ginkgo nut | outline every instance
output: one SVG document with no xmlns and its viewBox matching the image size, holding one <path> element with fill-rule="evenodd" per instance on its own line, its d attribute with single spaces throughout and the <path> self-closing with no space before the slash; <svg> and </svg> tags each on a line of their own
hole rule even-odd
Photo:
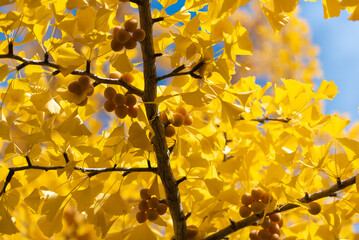
<svg viewBox="0 0 359 240">
<path fill-rule="evenodd" d="M 248 193 L 244 193 L 241 198 L 241 203 L 245 205 L 249 205 L 252 204 L 253 200 L 253 197 Z"/>
<path fill-rule="evenodd" d="M 137 41 L 133 38 L 131 37 L 125 44 L 125 48 L 131 50 L 129 49 L 133 49 L 136 48 L 137 44 Z"/>
<path fill-rule="evenodd" d="M 159 216 L 156 210 L 154 209 L 149 209 L 146 213 L 147 219 L 150 221 L 155 221 L 158 217 Z"/>
<path fill-rule="evenodd" d="M 90 77 L 89 77 L 85 75 L 82 76 L 80 76 L 78 80 L 78 82 L 82 89 L 85 89 L 89 87 L 89 85 L 93 86 L 91 85 L 91 81 Z"/>
<path fill-rule="evenodd" d="M 251 194 L 254 200 L 259 201 L 262 197 L 264 193 L 264 191 L 260 188 L 254 188 L 253 190 L 252 188 Z"/>
<path fill-rule="evenodd" d="M 261 240 L 265 240 L 270 238 L 272 234 L 266 229 L 262 229 L 258 231 L 258 236 Z"/>
<path fill-rule="evenodd" d="M 273 222 L 279 222 L 281 219 L 281 213 L 275 213 L 270 215 L 269 216 L 270 220 Z"/>
<path fill-rule="evenodd" d="M 271 223 L 271 219 L 270 221 L 269 217 L 265 217 L 263 220 L 262 224 L 261 225 L 262 227 L 266 229 L 267 227 L 268 229 Z"/>
<path fill-rule="evenodd" d="M 168 208 L 166 204 L 163 203 L 159 203 L 157 207 L 157 211 L 159 215 L 162 215 L 166 213 L 167 209 Z"/>
<path fill-rule="evenodd" d="M 175 135 L 175 128 L 171 125 L 169 125 L 165 127 L 165 136 L 167 137 L 171 137 Z"/>
<path fill-rule="evenodd" d="M 187 226 L 186 232 L 186 236 L 187 240 L 188 238 L 192 238 L 196 236 L 199 232 L 199 231 L 198 227 L 194 225 L 189 225 L 191 226 Z"/>
<path fill-rule="evenodd" d="M 151 197 L 148 201 L 149 207 L 152 208 L 157 208 L 159 204 L 159 201 L 157 197 Z"/>
<path fill-rule="evenodd" d="M 187 114 L 184 118 L 184 125 L 189 126 L 193 124 L 193 120 L 192 116 L 188 115 Z"/>
<path fill-rule="evenodd" d="M 241 205 L 239 212 L 241 217 L 245 218 L 249 216 L 250 216 L 251 212 L 252 212 L 251 208 L 245 205 L 243 205 L 242 207 Z"/>
<path fill-rule="evenodd" d="M 125 44 L 131 37 L 131 36 L 128 31 L 125 31 L 127 30 L 121 28 L 116 31 L 116 36 L 115 34 L 116 39 L 119 44 Z"/>
<path fill-rule="evenodd" d="M 272 233 L 275 233 L 280 234 L 280 228 L 278 224 L 274 222 L 271 222 L 269 228 L 268 226 L 268 230 Z"/>
<path fill-rule="evenodd" d="M 258 230 L 252 230 L 249 235 L 249 238 L 252 240 L 260 240 L 258 236 Z"/>
<path fill-rule="evenodd" d="M 115 96 L 117 92 L 116 91 L 113 87 L 107 87 L 104 92 L 104 97 L 107 99 L 112 100 L 114 96 Z"/>
<path fill-rule="evenodd" d="M 128 83 L 132 83 L 134 81 L 134 77 L 130 72 L 127 72 L 123 73 L 122 77 L 121 77 L 124 81 Z"/>
<path fill-rule="evenodd" d="M 174 113 L 173 116 L 173 120 L 172 122 L 173 126 L 178 127 L 182 126 L 184 122 L 184 116 L 180 113 Z"/>
<path fill-rule="evenodd" d="M 255 201 L 251 204 L 251 208 L 254 214 L 260 214 L 264 211 L 265 205 L 263 203 L 256 201 Z"/>
<path fill-rule="evenodd" d="M 269 239 L 270 240 L 280 240 L 280 235 L 276 233 L 274 233 L 274 235 L 273 233 Z"/>
<path fill-rule="evenodd" d="M 111 40 L 111 49 L 116 52 L 121 51 L 124 47 L 126 45 L 118 43 L 116 39 L 115 38 Z"/>
<path fill-rule="evenodd" d="M 114 101 L 108 100 L 107 99 L 104 103 L 104 108 L 106 112 L 113 112 L 115 110 L 116 106 L 113 102 Z"/>
<path fill-rule="evenodd" d="M 142 200 L 138 205 L 138 209 L 143 212 L 147 211 L 149 209 L 149 205 L 147 200 Z"/>
<path fill-rule="evenodd" d="M 94 93 L 94 87 L 91 83 L 90 85 L 88 85 L 87 89 L 84 91 L 87 91 L 87 96 L 92 96 Z"/>
<path fill-rule="evenodd" d="M 266 192 L 264 192 L 262 198 L 261 199 L 262 203 L 267 204 L 268 204 L 271 198 L 270 194 Z"/>
<path fill-rule="evenodd" d="M 133 32 L 132 36 L 136 41 L 140 42 L 144 40 L 146 35 L 144 30 L 142 29 L 137 29 Z"/>
<path fill-rule="evenodd" d="M 137 98 L 132 94 L 127 94 L 129 95 L 126 95 L 125 105 L 130 106 L 134 106 L 137 102 Z"/>
<path fill-rule="evenodd" d="M 138 112 L 138 107 L 135 105 L 136 106 L 132 106 L 128 107 L 128 116 L 132 118 L 137 118 Z"/>
<path fill-rule="evenodd" d="M 111 72 L 108 77 L 112 79 L 120 79 L 121 77 L 121 73 L 120 73 L 116 71 L 112 72 Z"/>
<path fill-rule="evenodd" d="M 71 82 L 68 86 L 68 91 L 75 94 L 79 95 L 83 92 L 82 91 L 80 84 L 76 81 Z"/>
<path fill-rule="evenodd" d="M 87 96 L 84 100 L 77 104 L 79 106 L 85 106 L 86 105 L 88 101 L 88 97 Z"/>
<path fill-rule="evenodd" d="M 126 98 L 127 97 L 122 94 L 121 93 L 117 93 L 117 95 L 116 93 L 112 100 L 116 106 L 120 106 L 125 104 Z"/>
<path fill-rule="evenodd" d="M 162 123 L 168 123 L 169 121 L 166 113 L 164 112 L 160 112 L 160 119 Z"/>
<path fill-rule="evenodd" d="M 142 223 L 146 221 L 147 219 L 146 213 L 144 212 L 140 212 L 142 211 L 138 212 L 137 212 L 136 216 L 136 220 L 140 223 Z"/>
<path fill-rule="evenodd" d="M 151 195 L 149 193 L 149 189 L 143 188 L 145 189 L 141 189 L 140 191 L 140 195 L 142 200 L 147 200 L 151 198 Z"/>
<path fill-rule="evenodd" d="M 124 27 L 128 32 L 133 32 L 137 29 L 138 25 L 138 21 L 135 19 L 130 19 L 126 21 L 125 20 Z"/>
<path fill-rule="evenodd" d="M 185 108 L 181 106 L 182 107 L 178 107 L 177 112 L 182 114 L 184 116 L 188 115 L 187 114 L 187 112 Z"/>
<path fill-rule="evenodd" d="M 128 112 L 128 108 L 126 106 L 122 105 L 120 106 L 116 106 L 115 111 L 116 116 L 121 119 L 123 119 L 127 116 Z"/>
<path fill-rule="evenodd" d="M 311 202 L 307 205 L 309 206 L 308 212 L 313 215 L 316 215 L 320 213 L 321 211 L 321 207 L 319 203 L 315 202 Z"/>
</svg>

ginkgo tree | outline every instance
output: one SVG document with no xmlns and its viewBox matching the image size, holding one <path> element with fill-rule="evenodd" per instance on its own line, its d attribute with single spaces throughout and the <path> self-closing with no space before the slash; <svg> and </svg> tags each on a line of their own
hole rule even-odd
<svg viewBox="0 0 359 240">
<path fill-rule="evenodd" d="M 5 0 L 0 2 L 0 79 L 1 83 L 0 140 L 0 231 L 2 239 L 189 239 L 356 239 L 358 235 L 354 227 L 358 222 L 359 199 L 357 178 L 359 143 L 357 139 L 359 129 L 355 124 L 349 133 L 342 131 L 350 122 L 338 116 L 323 114 L 322 99 L 333 99 L 338 92 L 334 83 L 323 79 L 318 87 L 312 80 L 320 74 L 316 47 L 311 44 L 307 26 L 297 16 L 296 8 L 299 0 L 209 0 L 192 0 L 179 3 L 175 0 L 159 0 L 154 8 L 149 0 Z M 359 0 L 323 0 L 324 18 L 336 17 L 345 9 L 352 14 L 348 20 L 359 20 Z M 256 76 L 270 81 L 257 83 Z"/>
</svg>

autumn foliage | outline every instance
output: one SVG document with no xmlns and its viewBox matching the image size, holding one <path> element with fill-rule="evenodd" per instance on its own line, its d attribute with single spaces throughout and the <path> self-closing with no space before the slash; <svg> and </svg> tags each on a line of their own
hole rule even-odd
<svg viewBox="0 0 359 240">
<path fill-rule="evenodd" d="M 323 79 L 317 86 L 313 80 L 320 75 L 316 46 L 311 43 L 309 27 L 297 15 L 298 0 L 209 0 L 191 0 L 180 3 L 175 0 L 160 0 L 151 6 L 151 0 L 54 0 L 50 1 L 6 0 L 0 2 L 0 150 L 0 239 L 139 239 L 143 240 L 166 239 L 186 240 L 215 239 L 357 239 L 359 199 L 358 167 L 359 125 L 344 131 L 349 121 L 335 114 L 323 114 L 322 100 L 332 100 L 338 92 L 334 82 Z M 323 0 L 324 18 L 337 17 L 343 9 L 351 13 L 349 20 L 359 20 L 359 1 Z"/>
</svg>

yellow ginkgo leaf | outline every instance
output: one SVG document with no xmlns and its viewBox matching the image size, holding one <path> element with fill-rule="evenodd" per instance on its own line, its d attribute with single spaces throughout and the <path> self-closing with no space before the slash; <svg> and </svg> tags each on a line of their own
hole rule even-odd
<svg viewBox="0 0 359 240">
<path fill-rule="evenodd" d="M 130 208 L 131 208 L 130 204 L 129 204 L 121 197 L 119 193 L 114 193 L 116 194 L 111 194 L 106 201 L 102 206 L 102 209 L 106 212 L 113 215 L 123 215 L 129 212 Z"/>
<path fill-rule="evenodd" d="M 131 124 L 129 131 L 129 135 L 128 142 L 134 147 L 149 151 L 153 150 L 152 149 L 152 146 L 148 137 L 146 133 L 147 131 L 140 126 L 139 123 L 135 122 Z"/>
<path fill-rule="evenodd" d="M 214 95 L 211 95 L 207 93 L 202 92 L 200 89 L 197 89 L 197 90 L 193 92 L 183 93 L 181 94 L 182 100 L 188 104 L 193 106 L 196 107 L 201 107 L 206 105 L 210 103 L 215 97 Z"/>
<path fill-rule="evenodd" d="M 63 135 L 78 136 L 85 135 L 89 136 L 92 134 L 91 133 L 85 125 L 78 114 L 77 108 L 67 119 L 60 124 L 56 129 L 59 133 Z"/>
<path fill-rule="evenodd" d="M 61 209 L 60 208 L 62 204 L 66 198 L 66 196 L 61 196 L 56 194 L 52 194 L 54 195 L 48 197 L 44 200 L 44 204 L 41 210 L 41 214 L 45 214 L 46 216 L 46 220 L 51 222 L 52 221 L 53 221 L 55 217 Z"/>
<path fill-rule="evenodd" d="M 0 205 L 0 233 L 2 234 L 6 234 L 11 235 L 19 232 L 19 231 L 15 225 L 11 216 L 1 203 Z"/>
<path fill-rule="evenodd" d="M 39 208 L 40 202 L 40 191 L 38 189 L 34 189 L 31 194 L 27 196 L 24 200 L 27 205 L 35 212 L 37 213 Z"/>
</svg>

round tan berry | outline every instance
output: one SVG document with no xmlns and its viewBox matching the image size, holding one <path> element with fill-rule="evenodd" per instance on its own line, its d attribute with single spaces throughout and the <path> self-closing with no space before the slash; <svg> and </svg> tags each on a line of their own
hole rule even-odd
<svg viewBox="0 0 359 240">
<path fill-rule="evenodd" d="M 187 112 L 185 108 L 183 107 L 179 107 L 177 110 L 177 112 L 183 114 L 181 115 L 186 116 L 187 114 Z"/>
<path fill-rule="evenodd" d="M 124 94 L 119 93 L 115 94 L 115 95 L 112 100 L 116 106 L 120 106 L 124 105 L 126 100 L 126 96 L 122 95 Z"/>
<path fill-rule="evenodd" d="M 88 97 L 85 98 L 85 99 L 78 104 L 76 105 L 81 106 L 85 106 L 86 105 L 88 101 Z"/>
<path fill-rule="evenodd" d="M 184 125 L 189 126 L 193 124 L 193 120 L 192 116 L 188 115 L 187 114 L 184 118 Z"/>
<path fill-rule="evenodd" d="M 252 188 L 251 194 L 254 200 L 259 201 L 262 197 L 264 193 L 264 191 L 260 188 L 254 188 L 253 190 Z"/>
<path fill-rule="evenodd" d="M 249 238 L 252 240 L 260 240 L 260 238 L 258 236 L 258 230 L 252 230 L 249 235 Z"/>
<path fill-rule="evenodd" d="M 275 233 L 280 234 L 280 228 L 278 224 L 274 222 L 272 222 L 268 228 L 268 229 L 272 234 Z"/>
<path fill-rule="evenodd" d="M 267 230 L 266 229 L 262 229 L 258 231 L 258 237 L 262 240 L 266 240 L 270 238 L 272 234 Z"/>
<path fill-rule="evenodd" d="M 75 94 L 79 95 L 83 92 L 82 91 L 80 84 L 76 81 L 72 82 L 68 85 L 68 91 Z"/>
<path fill-rule="evenodd" d="M 315 202 L 311 202 L 308 204 L 309 208 L 308 210 L 310 214 L 315 215 L 319 214 L 321 211 L 321 207 L 319 203 Z"/>
<path fill-rule="evenodd" d="M 274 233 L 274 235 L 273 233 L 269 239 L 270 240 L 280 240 L 280 235 L 276 233 Z"/>
<path fill-rule="evenodd" d="M 146 35 L 144 30 L 142 29 L 137 29 L 133 32 L 132 36 L 136 41 L 140 42 L 144 40 Z"/>
<path fill-rule="evenodd" d="M 116 94 L 117 93 L 115 89 L 111 87 L 107 87 L 104 92 L 104 97 L 107 99 L 112 100 L 113 98 Z"/>
<path fill-rule="evenodd" d="M 198 227 L 194 225 L 189 225 L 191 226 L 187 226 L 186 233 L 186 239 L 194 238 L 199 232 L 199 231 Z"/>
<path fill-rule="evenodd" d="M 175 135 L 175 128 L 171 125 L 169 125 L 165 127 L 165 136 L 167 137 L 171 137 Z"/>
<path fill-rule="evenodd" d="M 116 72 L 112 72 L 109 74 L 109 78 L 114 79 L 120 79 L 121 78 L 121 74 L 119 72 L 115 71 Z"/>
<path fill-rule="evenodd" d="M 149 205 L 147 200 L 143 200 L 139 203 L 138 208 L 139 210 L 143 212 L 147 211 L 149 209 Z"/>
<path fill-rule="evenodd" d="M 114 38 L 117 38 L 114 36 L 116 36 L 119 30 L 122 29 L 120 26 L 117 26 L 113 28 L 113 33 L 111 34 L 115 37 Z"/>
<path fill-rule="evenodd" d="M 108 100 L 107 99 L 104 103 L 104 107 L 105 111 L 109 112 L 113 112 L 115 110 L 116 106 L 113 102 L 114 101 Z"/>
<path fill-rule="evenodd" d="M 89 87 L 85 90 L 87 90 L 87 96 L 92 96 L 94 93 L 94 86 L 91 84 L 87 86 Z"/>
<path fill-rule="evenodd" d="M 178 127 L 182 126 L 184 122 L 184 116 L 180 113 L 174 113 L 173 116 L 173 123 L 172 121 L 173 126 Z"/>
<path fill-rule="evenodd" d="M 125 72 L 122 76 L 121 78 L 128 83 L 132 83 L 134 80 L 134 79 L 133 75 L 129 72 Z"/>
<path fill-rule="evenodd" d="M 252 211 L 250 207 L 243 205 L 242 207 L 241 205 L 239 212 L 241 217 L 245 218 L 249 216 L 250 216 L 250 215 Z"/>
<path fill-rule="evenodd" d="M 126 98 L 125 105 L 130 106 L 134 106 L 137 102 L 137 98 L 132 94 L 128 94 L 127 96 L 126 94 Z"/>
<path fill-rule="evenodd" d="M 125 29 L 129 32 L 133 32 L 137 29 L 138 25 L 138 21 L 135 19 L 130 19 L 126 21 L 125 21 L 124 25 Z"/>
<path fill-rule="evenodd" d="M 125 48 L 131 50 L 129 49 L 133 49 L 136 48 L 137 44 L 137 41 L 131 37 L 125 44 Z"/>
<path fill-rule="evenodd" d="M 141 189 L 140 191 L 140 195 L 142 200 L 147 200 L 151 198 L 151 195 L 149 193 L 149 189 Z"/>
<path fill-rule="evenodd" d="M 268 204 L 271 198 L 270 194 L 266 192 L 264 192 L 262 198 L 261 199 L 262 203 L 267 204 Z"/>
<path fill-rule="evenodd" d="M 150 221 L 155 221 L 158 217 L 159 216 L 156 210 L 154 209 L 149 209 L 146 213 L 147 219 Z"/>
<path fill-rule="evenodd" d="M 131 37 L 131 36 L 128 31 L 125 31 L 127 30 L 121 28 L 116 31 L 116 35 L 115 35 L 117 42 L 121 44 L 125 44 Z"/>
<path fill-rule="evenodd" d="M 137 212 L 136 216 L 136 220 L 140 223 L 142 223 L 146 221 L 147 219 L 146 213 L 144 212 L 140 212 L 142 211 L 138 212 Z"/>
<path fill-rule="evenodd" d="M 137 118 L 138 112 L 138 106 L 135 105 L 135 106 L 128 107 L 128 116 L 132 118 Z"/>
<path fill-rule="evenodd" d="M 261 225 L 264 229 L 270 228 L 269 227 L 271 223 L 271 220 L 267 217 L 265 217 Z"/>
<path fill-rule="evenodd" d="M 279 227 L 281 228 L 283 225 L 283 219 L 282 217 L 278 223 Z"/>
<path fill-rule="evenodd" d="M 124 48 L 124 44 L 122 44 L 118 43 L 116 39 L 115 38 L 111 40 L 111 49 L 116 52 L 120 51 Z"/>
<path fill-rule="evenodd" d="M 166 213 L 167 209 L 167 205 L 163 203 L 159 203 L 157 207 L 157 211 L 159 215 L 162 215 Z"/>
<path fill-rule="evenodd" d="M 126 106 L 122 105 L 120 106 L 116 106 L 115 111 L 116 116 L 120 118 L 120 119 L 124 119 L 127 116 L 128 112 L 128 108 Z"/>
<path fill-rule="evenodd" d="M 248 193 L 246 193 L 242 195 L 241 199 L 241 203 L 245 205 L 249 205 L 252 204 L 253 200 L 252 196 Z"/>
<path fill-rule="evenodd" d="M 151 208 L 157 208 L 159 204 L 159 201 L 157 197 L 153 197 L 148 200 L 149 206 Z"/>
<path fill-rule="evenodd" d="M 78 80 L 78 82 L 82 89 L 85 89 L 89 87 L 89 85 L 93 86 L 91 84 L 91 80 L 88 76 L 84 75 L 82 76 L 80 76 Z"/>
<path fill-rule="evenodd" d="M 254 214 L 260 214 L 264 211 L 265 205 L 263 203 L 256 201 L 255 201 L 251 204 L 251 208 Z"/>
<path fill-rule="evenodd" d="M 162 123 L 168 123 L 169 121 L 166 113 L 164 112 L 160 112 L 160 119 Z"/>
<path fill-rule="evenodd" d="M 270 220 L 273 222 L 277 222 L 278 223 L 281 219 L 281 213 L 276 213 L 269 215 Z"/>
</svg>

